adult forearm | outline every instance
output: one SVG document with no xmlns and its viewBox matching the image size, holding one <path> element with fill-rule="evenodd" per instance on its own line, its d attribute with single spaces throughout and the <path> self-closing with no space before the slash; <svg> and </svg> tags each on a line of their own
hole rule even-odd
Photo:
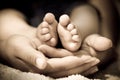
<svg viewBox="0 0 120 80">
<path fill-rule="evenodd" d="M 119 20 L 118 16 L 119 16 L 115 5 L 114 2 L 114 0 L 107 0 L 101 1 L 103 0 L 89 0 L 89 2 L 93 5 L 100 11 L 101 19 L 100 34 L 111 39 L 116 47 L 118 40 L 117 42 L 118 38 L 119 29 L 118 26 L 119 28 L 119 24 L 118 20 L 119 22 L 118 18 Z"/>
<path fill-rule="evenodd" d="M 93 5 L 99 10 L 101 17 L 100 33 L 101 35 L 106 37 L 112 40 L 113 44 L 113 47 L 116 47 L 118 42 L 119 28 L 118 29 L 119 25 L 118 14 L 113 0 L 103 0 L 105 1 L 99 0 L 89 0 L 89 2 Z M 116 58 L 117 60 L 117 53 L 116 53 L 114 48 L 112 48 L 108 50 L 100 53 L 98 53 L 98 58 L 101 60 L 100 67 L 102 67 L 104 63 L 105 66 L 105 64 L 108 65 L 107 63 L 112 63 L 110 62 L 115 61 Z"/>
<path fill-rule="evenodd" d="M 27 29 L 28 25 L 25 20 L 25 18 L 23 14 L 18 11 L 10 9 L 5 9 L 7 10 L 1 10 L 0 13 L 0 40 L 2 40 L 6 39 L 10 36 L 15 34 L 19 34 L 22 33 L 23 30 Z"/>
</svg>

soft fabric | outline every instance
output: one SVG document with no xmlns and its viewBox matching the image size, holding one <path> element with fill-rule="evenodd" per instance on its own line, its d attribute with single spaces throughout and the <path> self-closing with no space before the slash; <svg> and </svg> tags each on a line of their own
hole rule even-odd
<svg viewBox="0 0 120 80">
<path fill-rule="evenodd" d="M 14 69 L 10 67 L 6 66 L 2 64 L 0 64 L 0 80 L 91 80 L 85 77 L 80 75 L 72 75 L 68 77 L 60 78 L 56 79 L 50 78 L 50 77 L 39 74 L 37 74 L 29 72 L 27 73 L 28 72 L 23 72 L 19 70 Z"/>
</svg>

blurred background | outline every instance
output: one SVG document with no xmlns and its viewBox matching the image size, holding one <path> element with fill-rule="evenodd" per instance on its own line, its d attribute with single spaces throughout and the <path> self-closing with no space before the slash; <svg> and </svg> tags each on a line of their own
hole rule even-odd
<svg viewBox="0 0 120 80">
<path fill-rule="evenodd" d="M 86 2 L 86 0 L 53 0 L 55 1 L 47 0 L 0 0 L 0 7 L 1 5 L 0 9 L 9 8 L 13 8 L 18 10 L 24 13 L 25 17 L 26 15 L 28 19 L 29 22 L 30 20 L 30 23 L 36 26 L 39 22 L 40 23 L 43 18 L 43 16 L 46 14 L 44 13 L 51 12 L 55 15 L 57 20 L 58 20 L 59 16 L 64 13 L 65 13 L 65 10 L 71 6 L 73 4 L 78 1 L 81 2 Z"/>
</svg>

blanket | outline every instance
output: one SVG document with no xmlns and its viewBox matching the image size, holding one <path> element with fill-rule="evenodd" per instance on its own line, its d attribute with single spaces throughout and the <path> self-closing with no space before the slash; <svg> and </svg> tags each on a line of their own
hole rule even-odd
<svg viewBox="0 0 120 80">
<path fill-rule="evenodd" d="M 55 79 L 48 76 L 47 76 L 40 74 L 28 72 L 23 72 L 19 70 L 12 68 L 2 64 L 0 64 L 0 80 L 103 80 L 101 79 L 90 79 L 79 74 L 73 75 L 71 75 L 67 77 L 59 78 Z M 108 75 L 104 75 L 107 77 L 106 80 L 120 80 L 120 78 L 116 76 Z"/>
</svg>

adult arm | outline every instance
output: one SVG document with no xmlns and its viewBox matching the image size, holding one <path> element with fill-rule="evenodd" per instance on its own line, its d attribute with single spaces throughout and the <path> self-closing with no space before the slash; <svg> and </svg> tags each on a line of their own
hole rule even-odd
<svg viewBox="0 0 120 80">
<path fill-rule="evenodd" d="M 115 60 L 117 58 L 115 49 L 117 46 L 119 38 L 119 23 L 118 12 L 116 8 L 115 1 L 113 0 L 103 0 L 105 1 L 97 0 L 88 0 L 90 4 L 92 4 L 100 13 L 101 20 L 100 25 L 100 29 L 99 27 L 100 31 L 99 34 L 112 40 L 113 44 L 113 47 L 110 49 L 106 51 L 102 52 L 98 52 L 98 57 L 99 57 L 101 61 L 101 65 L 102 64 L 106 63 L 105 64 L 109 62 L 111 62 L 111 60 Z"/>
</svg>

